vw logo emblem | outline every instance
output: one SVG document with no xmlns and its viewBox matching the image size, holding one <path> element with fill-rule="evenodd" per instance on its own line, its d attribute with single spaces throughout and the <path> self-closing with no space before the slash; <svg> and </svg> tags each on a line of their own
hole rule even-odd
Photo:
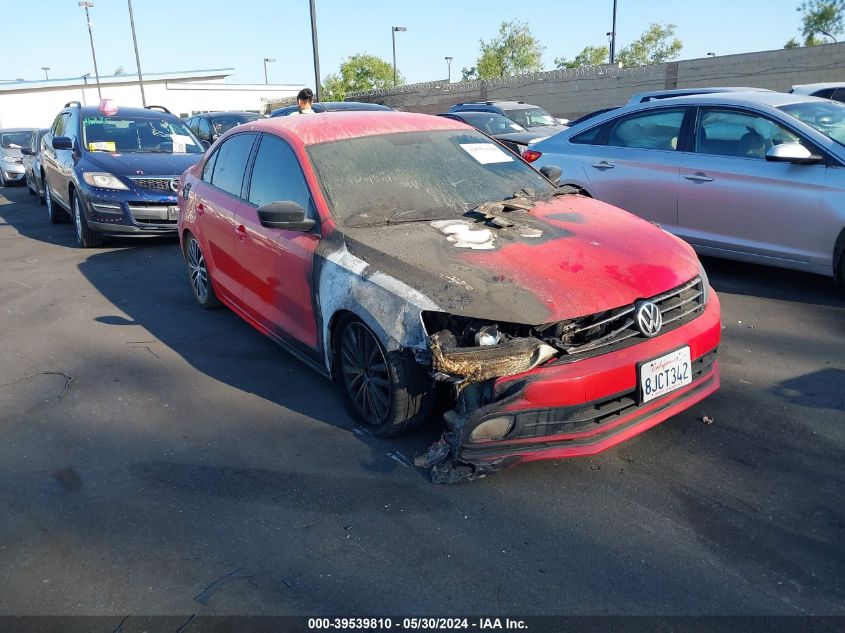
<svg viewBox="0 0 845 633">
<path fill-rule="evenodd" d="M 637 304 L 635 311 L 635 317 L 638 328 L 646 337 L 654 337 L 659 333 L 662 327 L 662 315 L 658 306 L 650 301 L 645 301 Z"/>
<path fill-rule="evenodd" d="M 171 191 L 176 192 L 178 188 L 178 178 L 172 178 L 169 183 L 169 187 Z"/>
</svg>

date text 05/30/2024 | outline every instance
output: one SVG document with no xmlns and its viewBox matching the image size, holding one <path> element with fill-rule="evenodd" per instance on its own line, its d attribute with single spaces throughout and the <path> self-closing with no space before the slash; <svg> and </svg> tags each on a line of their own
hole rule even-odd
<svg viewBox="0 0 845 633">
<path fill-rule="evenodd" d="M 401 619 L 383 618 L 308 618 L 308 630 L 311 630 L 423 630 L 527 630 L 528 626 L 523 620 L 507 618 L 429 618 L 425 617 L 417 618 L 410 617 Z"/>
</svg>

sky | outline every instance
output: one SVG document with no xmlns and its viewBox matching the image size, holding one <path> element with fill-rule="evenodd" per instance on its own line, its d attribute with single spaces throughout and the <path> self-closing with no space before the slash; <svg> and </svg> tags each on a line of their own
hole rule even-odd
<svg viewBox="0 0 845 633">
<path fill-rule="evenodd" d="M 446 79 L 446 56 L 452 56 L 452 80 L 458 79 L 462 66 L 475 66 L 480 40 L 495 36 L 502 21 L 524 21 L 545 48 L 544 67 L 553 70 L 556 56 L 574 57 L 584 46 L 606 44 L 611 25 L 613 0 L 548 0 L 544 2 L 508 0 L 316 0 L 321 76 L 337 71 L 344 58 L 363 51 L 391 61 L 391 26 L 405 26 L 408 31 L 396 33 L 397 65 L 409 83 Z M 143 73 L 148 73 L 234 67 L 231 83 L 264 83 L 263 57 L 277 59 L 268 66 L 269 83 L 314 85 L 309 0 L 132 0 Z M 800 0 L 709 0 L 705 3 L 683 0 L 617 0 L 617 50 L 641 34 L 651 22 L 674 23 L 684 46 L 680 59 L 781 48 L 788 39 L 799 34 L 800 15 L 795 11 Z M 44 79 L 43 66 L 50 66 L 49 78 L 79 77 L 93 69 L 84 12 L 75 0 L 0 0 L 3 28 L 3 49 L 18 53 L 6 56 L 0 79 Z M 121 65 L 127 74 L 137 72 L 126 0 L 94 0 L 91 16 L 100 75 L 110 75 Z"/>
</svg>

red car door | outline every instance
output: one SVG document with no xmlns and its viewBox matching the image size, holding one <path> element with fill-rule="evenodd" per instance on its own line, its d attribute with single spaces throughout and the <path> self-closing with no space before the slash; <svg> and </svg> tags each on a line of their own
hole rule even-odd
<svg viewBox="0 0 845 633">
<path fill-rule="evenodd" d="M 309 232 L 286 230 L 265 227 L 260 224 L 257 212 L 258 207 L 272 202 L 283 201 L 294 201 L 306 210 L 306 216 L 316 220 L 317 216 L 310 192 L 297 157 L 287 142 L 271 134 L 262 134 L 253 165 L 246 202 L 235 213 L 235 255 L 240 266 L 243 289 L 242 299 L 246 310 L 262 327 L 277 337 L 317 350 L 319 346 L 318 330 L 313 306 L 311 281 L 314 252 L 319 242 L 318 227 Z"/>
<path fill-rule="evenodd" d="M 201 232 L 199 238 L 210 265 L 210 273 L 216 285 L 215 288 L 224 298 L 241 306 L 242 287 L 239 273 L 240 267 L 234 256 L 235 226 L 235 214 L 243 202 L 241 198 L 246 167 L 257 135 L 253 133 L 235 135 L 226 140 L 204 164 L 201 181 L 197 182 L 194 192 L 198 226 Z"/>
</svg>

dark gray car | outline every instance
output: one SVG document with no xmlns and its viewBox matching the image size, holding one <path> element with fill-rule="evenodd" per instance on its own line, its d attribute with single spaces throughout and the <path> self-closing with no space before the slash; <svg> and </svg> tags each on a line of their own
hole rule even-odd
<svg viewBox="0 0 845 633">
<path fill-rule="evenodd" d="M 44 194 L 44 185 L 43 170 L 41 164 L 41 139 L 49 131 L 49 127 L 32 131 L 29 146 L 21 149 L 23 155 L 22 159 L 22 163 L 24 167 L 26 184 L 28 189 L 31 194 L 39 196 L 39 200 L 42 205 L 45 201 Z"/>
<path fill-rule="evenodd" d="M 702 254 L 760 263 L 845 278 L 845 104 L 803 95 L 768 92 L 735 92 L 681 97 L 628 106 L 600 115 L 551 138 L 530 145 L 524 156 L 537 166 L 554 165 L 563 169 L 561 183 L 579 187 L 587 194 L 651 220 L 688 241 Z"/>
</svg>

